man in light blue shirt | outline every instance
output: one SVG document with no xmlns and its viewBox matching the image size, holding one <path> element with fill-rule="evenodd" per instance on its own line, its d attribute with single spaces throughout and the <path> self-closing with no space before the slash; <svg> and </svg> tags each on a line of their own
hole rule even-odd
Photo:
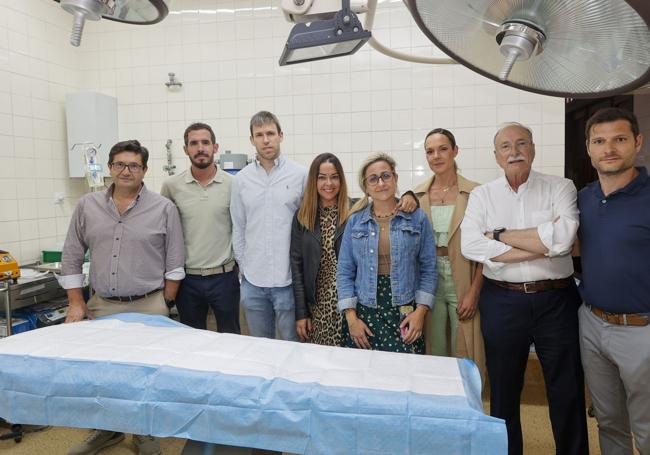
<svg viewBox="0 0 650 455">
<path fill-rule="evenodd" d="M 241 300 L 251 336 L 275 338 L 276 326 L 280 339 L 297 341 L 295 325 L 295 309 L 289 257 L 291 226 L 293 216 L 300 204 L 306 180 L 307 169 L 281 156 L 280 145 L 284 137 L 277 117 L 269 112 L 261 110 L 252 117 L 250 123 L 251 143 L 256 149 L 256 158 L 237 174 L 232 185 L 230 210 L 233 224 L 233 245 L 234 253 L 242 275 Z"/>
</svg>

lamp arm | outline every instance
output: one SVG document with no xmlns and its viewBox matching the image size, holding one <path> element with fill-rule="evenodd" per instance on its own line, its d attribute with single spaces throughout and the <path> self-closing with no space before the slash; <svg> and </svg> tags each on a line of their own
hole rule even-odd
<svg viewBox="0 0 650 455">
<path fill-rule="evenodd" d="M 439 58 L 419 56 L 408 54 L 388 48 L 376 39 L 374 35 L 369 38 L 368 42 L 374 49 L 383 54 L 396 59 L 417 63 L 434 64 L 457 64 L 457 62 L 450 58 Z M 365 19 L 364 28 L 369 31 L 372 31 L 372 27 L 374 23 L 374 19 L 377 6 L 377 0 L 368 0 L 368 10 Z M 343 0 L 343 3 L 348 2 L 349 5 L 349 0 Z"/>
</svg>

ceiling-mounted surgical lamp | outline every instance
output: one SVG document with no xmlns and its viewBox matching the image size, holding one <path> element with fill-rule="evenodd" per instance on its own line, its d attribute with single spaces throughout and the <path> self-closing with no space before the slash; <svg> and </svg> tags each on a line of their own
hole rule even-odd
<svg viewBox="0 0 650 455">
<path fill-rule="evenodd" d="M 453 59 L 486 77 L 528 91 L 554 96 L 577 98 L 601 97 L 628 92 L 650 81 L 650 3 L 646 0 L 477 0 L 468 1 L 447 0 L 405 0 L 412 15 L 421 30 L 438 47 Z"/>
<path fill-rule="evenodd" d="M 371 37 L 371 33 L 365 30 L 351 6 L 349 0 L 335 0 L 342 8 L 337 11 L 328 11 L 322 8 L 325 3 L 325 2 L 316 2 L 321 8 L 310 12 L 310 8 L 314 2 L 310 0 L 282 0 L 282 7 L 288 19 L 292 21 L 308 21 L 297 23 L 292 29 L 279 62 L 280 66 L 354 54 Z M 331 6 L 333 2 L 327 2 Z"/>
<path fill-rule="evenodd" d="M 125 23 L 139 25 L 147 25 L 156 23 L 161 21 L 168 15 L 169 11 L 167 4 L 170 0 L 53 0 L 60 3 L 62 8 L 74 16 L 73 28 L 69 42 L 74 46 L 79 46 L 86 19 L 96 21 L 102 18 Z"/>
</svg>

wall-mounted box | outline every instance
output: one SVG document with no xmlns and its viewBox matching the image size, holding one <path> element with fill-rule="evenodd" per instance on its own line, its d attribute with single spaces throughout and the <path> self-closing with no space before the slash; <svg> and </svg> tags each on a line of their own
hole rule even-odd
<svg viewBox="0 0 650 455">
<path fill-rule="evenodd" d="M 117 98 L 94 92 L 77 92 L 66 94 L 66 105 L 68 161 L 69 177 L 85 177 L 85 163 L 82 148 L 78 147 L 73 151 L 74 144 L 91 143 L 98 147 L 99 161 L 104 167 L 105 175 L 109 175 L 106 167 L 109 150 L 118 140 L 118 129 Z"/>
</svg>

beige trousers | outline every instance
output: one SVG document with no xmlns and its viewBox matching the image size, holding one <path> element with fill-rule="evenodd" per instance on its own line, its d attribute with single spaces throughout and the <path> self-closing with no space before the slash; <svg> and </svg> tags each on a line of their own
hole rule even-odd
<svg viewBox="0 0 650 455">
<path fill-rule="evenodd" d="M 132 302 L 122 302 L 103 299 L 95 293 L 87 303 L 87 307 L 90 313 L 95 317 L 99 317 L 128 312 L 137 313 L 169 316 L 169 311 L 164 300 L 164 298 L 162 290 L 146 297 Z"/>
</svg>

